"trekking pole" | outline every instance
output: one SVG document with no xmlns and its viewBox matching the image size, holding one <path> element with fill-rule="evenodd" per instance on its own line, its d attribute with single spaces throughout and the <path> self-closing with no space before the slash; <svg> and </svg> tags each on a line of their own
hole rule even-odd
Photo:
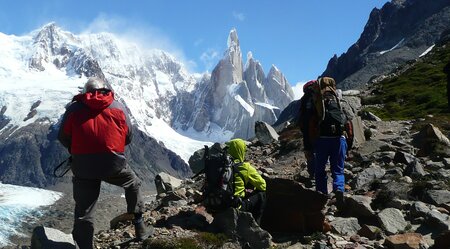
<svg viewBox="0 0 450 249">
<path fill-rule="evenodd" d="M 53 175 L 58 178 L 60 178 L 64 176 L 70 169 L 71 168 L 70 166 L 72 161 L 72 157 L 70 156 L 62 162 L 57 166 L 55 168 L 53 172 Z M 63 174 L 58 175 L 57 173 L 58 169 L 62 167 L 64 165 L 66 165 L 67 168 L 64 169 L 62 173 Z"/>
</svg>

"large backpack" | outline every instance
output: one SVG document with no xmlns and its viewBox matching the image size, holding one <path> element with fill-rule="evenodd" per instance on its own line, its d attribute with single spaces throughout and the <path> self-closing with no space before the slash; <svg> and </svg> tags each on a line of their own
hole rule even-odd
<svg viewBox="0 0 450 249">
<path fill-rule="evenodd" d="M 317 83 L 320 90 L 318 96 L 316 97 L 315 104 L 319 118 L 319 132 L 320 136 L 330 136 L 334 137 L 337 136 L 346 135 L 346 129 L 351 128 L 351 124 L 349 128 L 349 126 L 347 117 L 342 109 L 338 95 L 337 96 L 336 85 L 334 79 L 328 77 L 324 77 L 318 79 Z"/>
<path fill-rule="evenodd" d="M 204 160 L 205 165 L 204 169 L 205 177 L 205 182 L 203 196 L 204 197 L 203 204 L 207 209 L 208 211 L 215 212 L 227 209 L 228 208 L 237 206 L 237 197 L 234 196 L 234 173 L 239 173 L 237 168 L 243 163 L 235 163 L 229 154 L 225 150 L 215 151 L 214 153 L 210 153 L 210 148 L 205 145 Z"/>
</svg>

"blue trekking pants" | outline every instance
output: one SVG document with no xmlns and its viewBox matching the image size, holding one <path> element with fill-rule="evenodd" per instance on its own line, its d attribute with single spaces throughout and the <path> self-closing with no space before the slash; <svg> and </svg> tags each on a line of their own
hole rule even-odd
<svg viewBox="0 0 450 249">
<path fill-rule="evenodd" d="M 325 171 L 326 162 L 330 161 L 330 169 L 332 174 L 333 180 L 333 191 L 340 191 L 344 192 L 345 177 L 344 176 L 344 163 L 346 156 L 347 146 L 345 136 L 339 137 L 319 137 L 316 142 L 315 149 L 316 156 L 315 167 L 316 190 L 328 195 L 327 182 L 327 175 Z"/>
</svg>

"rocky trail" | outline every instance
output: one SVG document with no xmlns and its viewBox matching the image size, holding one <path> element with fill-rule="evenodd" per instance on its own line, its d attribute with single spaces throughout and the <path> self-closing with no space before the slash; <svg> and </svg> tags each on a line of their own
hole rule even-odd
<svg viewBox="0 0 450 249">
<path fill-rule="evenodd" d="M 214 217 L 201 206 L 201 188 L 203 181 L 202 175 L 194 179 L 177 180 L 166 174 L 161 174 L 161 182 L 157 184 L 158 194 L 155 200 L 146 203 L 145 222 L 155 227 L 154 237 L 141 242 L 133 242 L 134 230 L 128 215 L 120 215 L 109 222 L 110 228 L 98 230 L 95 238 L 96 248 L 359 248 L 450 248 L 450 159 L 448 134 L 444 134 L 431 124 L 416 130 L 412 127 L 418 121 L 381 121 L 372 114 L 361 115 L 364 141 L 358 141 L 358 147 L 351 150 L 345 165 L 346 188 L 344 208 L 340 210 L 336 208 L 334 194 L 324 195 L 315 191 L 314 182 L 309 179 L 302 150 L 301 135 L 297 127 L 291 125 L 279 132 L 279 136 L 257 135 L 248 145 L 247 160 L 261 172 L 267 183 L 268 202 L 260 228 L 254 221 L 250 214 L 231 209 Z M 104 221 L 99 227 L 105 227 L 105 221 L 120 211 L 120 206 L 105 204 L 98 211 L 110 210 L 99 218 Z M 44 225 L 62 230 L 67 233 L 70 227 L 57 222 L 51 221 L 53 214 Z M 198 162 L 202 156 L 200 150 L 191 157 L 190 164 L 195 173 L 198 169 Z"/>
</svg>

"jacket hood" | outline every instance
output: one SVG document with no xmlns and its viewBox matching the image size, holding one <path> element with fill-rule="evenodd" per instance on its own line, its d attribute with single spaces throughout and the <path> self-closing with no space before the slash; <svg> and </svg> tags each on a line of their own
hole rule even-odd
<svg viewBox="0 0 450 249">
<path fill-rule="evenodd" d="M 89 92 L 82 94 L 76 95 L 73 99 L 73 100 L 78 101 L 80 101 L 86 105 L 91 109 L 96 110 L 102 110 L 108 107 L 114 100 L 114 93 L 111 91 L 105 93 L 100 91 L 97 91 L 93 92 Z"/>
<path fill-rule="evenodd" d="M 239 139 L 235 139 L 231 140 L 225 144 L 228 146 L 228 152 L 235 160 L 239 160 L 239 162 L 244 162 L 246 150 L 246 144 L 244 140 L 237 138 Z"/>
</svg>

